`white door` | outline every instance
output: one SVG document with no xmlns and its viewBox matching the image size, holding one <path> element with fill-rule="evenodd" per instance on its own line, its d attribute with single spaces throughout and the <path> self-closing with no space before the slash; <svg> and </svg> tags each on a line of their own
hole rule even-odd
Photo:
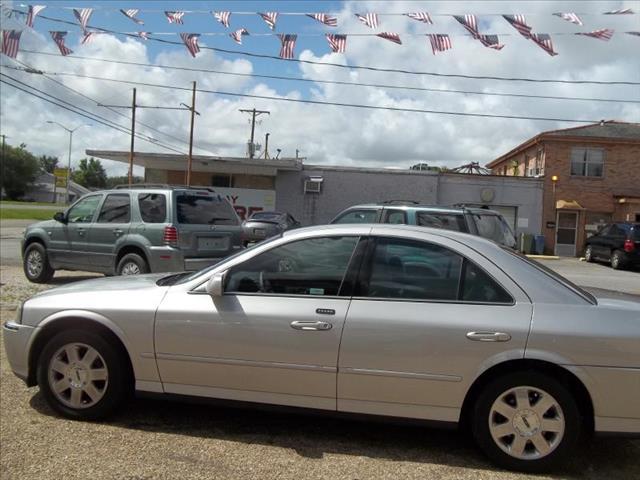
<svg viewBox="0 0 640 480">
<path fill-rule="evenodd" d="M 555 254 L 559 256 L 576 256 L 577 224 L 578 226 L 578 213 L 574 211 L 557 211 L 556 230 L 556 239 Z"/>
</svg>

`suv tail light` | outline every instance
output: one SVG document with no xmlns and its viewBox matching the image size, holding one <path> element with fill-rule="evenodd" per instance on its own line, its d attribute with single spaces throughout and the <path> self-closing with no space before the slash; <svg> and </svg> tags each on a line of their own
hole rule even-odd
<svg viewBox="0 0 640 480">
<path fill-rule="evenodd" d="M 624 243 L 624 251 L 627 252 L 632 252 L 635 250 L 635 246 L 634 241 L 630 239 L 626 239 Z"/>
<path fill-rule="evenodd" d="M 170 225 L 164 228 L 163 240 L 166 245 L 177 246 L 178 242 L 178 232 L 176 226 Z"/>
</svg>

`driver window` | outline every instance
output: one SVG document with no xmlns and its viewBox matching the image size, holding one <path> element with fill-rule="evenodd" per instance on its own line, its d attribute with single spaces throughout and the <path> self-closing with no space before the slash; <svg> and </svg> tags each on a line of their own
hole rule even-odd
<svg viewBox="0 0 640 480">
<path fill-rule="evenodd" d="M 297 241 L 276 247 L 232 268 L 227 275 L 226 293 L 259 293 L 289 295 L 337 296 L 348 265 L 359 237 L 321 237 Z"/>
<path fill-rule="evenodd" d="M 81 200 L 70 209 L 67 216 L 69 223 L 88 223 L 92 222 L 95 213 L 102 197 L 101 195 L 92 195 Z"/>
</svg>

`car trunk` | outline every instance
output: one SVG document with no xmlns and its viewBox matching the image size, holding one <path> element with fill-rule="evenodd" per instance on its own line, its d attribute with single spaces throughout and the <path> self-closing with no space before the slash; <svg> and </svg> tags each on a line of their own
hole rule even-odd
<svg viewBox="0 0 640 480">
<path fill-rule="evenodd" d="M 194 258 L 220 258 L 229 255 L 241 247 L 242 229 L 236 212 L 227 200 L 219 194 L 205 190 L 190 190 L 188 191 L 176 191 L 175 198 L 176 228 L 178 232 L 178 247 L 183 251 L 185 259 Z"/>
</svg>

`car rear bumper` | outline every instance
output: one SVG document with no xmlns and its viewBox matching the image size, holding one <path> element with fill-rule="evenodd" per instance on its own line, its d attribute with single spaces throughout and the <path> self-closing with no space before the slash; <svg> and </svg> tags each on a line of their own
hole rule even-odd
<svg viewBox="0 0 640 480">
<path fill-rule="evenodd" d="M 9 364 L 14 374 L 25 381 L 28 377 L 28 347 L 36 328 L 26 325 L 19 324 L 12 321 L 6 321 L 3 326 L 3 332 L 4 346 Z"/>
</svg>

